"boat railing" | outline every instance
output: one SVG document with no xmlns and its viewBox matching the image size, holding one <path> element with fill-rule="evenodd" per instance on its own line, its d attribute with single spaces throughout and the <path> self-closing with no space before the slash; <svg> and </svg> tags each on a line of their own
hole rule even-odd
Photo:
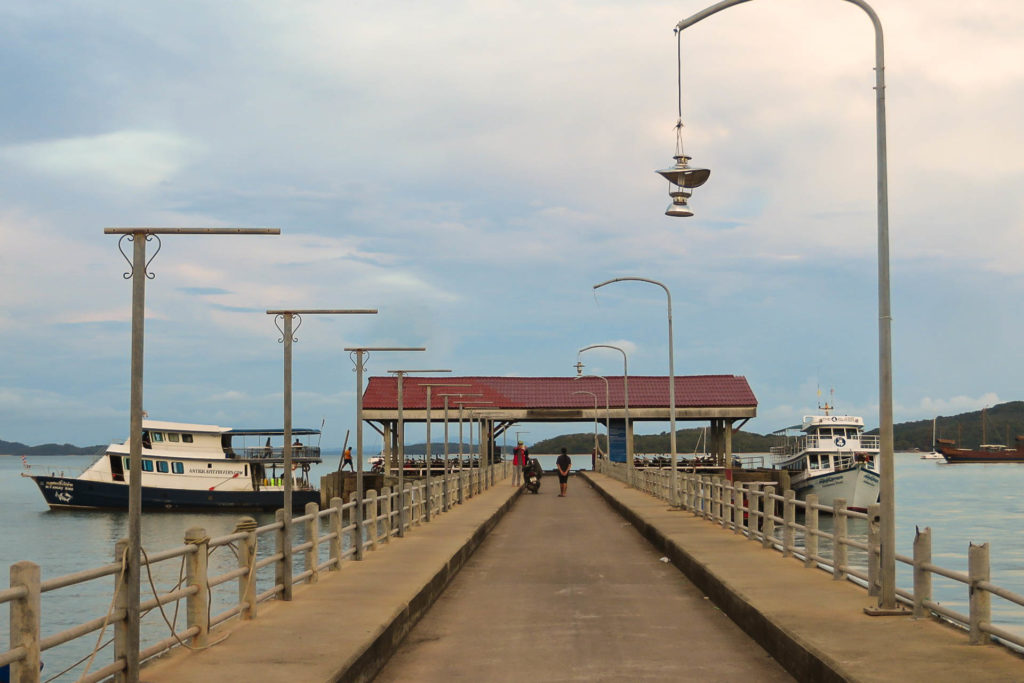
<svg viewBox="0 0 1024 683">
<path fill-rule="evenodd" d="M 216 627 L 232 619 L 257 619 L 260 604 L 270 600 L 291 600 L 294 586 L 317 582 L 323 572 L 337 572 L 345 562 L 361 560 L 366 549 L 373 549 L 426 523 L 510 476 L 511 464 L 502 461 L 489 468 L 458 471 L 426 481 L 405 482 L 404 492 L 388 488 L 367 491 L 360 503 L 355 492 L 347 503 L 336 497 L 322 511 L 317 503 L 308 503 L 302 515 L 286 518 L 284 510 L 278 510 L 273 522 L 260 526 L 253 517 L 240 517 L 231 533 L 211 538 L 206 529 L 195 527 L 185 530 L 184 545 L 156 552 L 141 551 L 142 594 L 152 596 L 138 605 L 141 616 L 155 615 L 140 622 L 142 639 L 137 659 L 142 662 L 178 646 L 205 648 L 221 642 Z M 0 604 L 9 604 L 11 639 L 7 651 L 0 651 L 0 666 L 11 665 L 11 680 L 39 682 L 42 654 L 60 646 L 72 647 L 78 660 L 59 673 L 47 672 L 48 681 L 85 666 L 73 675 L 81 683 L 98 682 L 126 669 L 125 632 L 130 604 L 124 588 L 127 564 L 127 540 L 115 545 L 113 563 L 42 581 L 39 564 L 24 561 L 10 565 L 10 588 L 0 590 Z M 75 596 L 106 590 L 89 582 L 114 576 L 114 594 L 107 612 L 83 623 L 68 625 L 63 621 L 64 610 L 43 610 L 42 594 L 73 587 Z M 178 624 L 180 601 L 185 601 L 184 624 Z M 234 583 L 236 591 L 213 590 Z M 103 650 L 108 652 L 105 664 L 97 664 Z M 44 616 L 52 622 L 44 629 Z M 111 629 L 115 635 L 103 640 Z"/>
<path fill-rule="evenodd" d="M 804 567 L 828 571 L 837 580 L 848 580 L 866 589 L 870 596 L 880 595 L 880 507 L 872 504 L 866 513 L 850 510 L 844 500 L 836 500 L 834 506 L 821 505 L 812 493 L 803 501 L 797 499 L 794 490 L 777 491 L 774 482 L 733 482 L 720 475 L 678 473 L 678 498 L 673 501 L 671 495 L 671 472 L 630 468 L 625 464 L 599 459 L 597 470 L 717 525 L 803 563 Z M 991 583 L 989 544 L 967 546 L 968 572 L 946 569 L 932 562 L 931 528 L 917 529 L 911 556 L 895 553 L 895 560 L 911 568 L 914 583 L 911 589 L 896 588 L 896 598 L 916 618 L 934 616 L 966 631 L 970 645 L 993 641 L 1021 652 L 1024 648 L 1024 636 L 992 623 L 992 596 L 1010 603 L 1013 610 L 1024 606 L 1024 596 Z M 959 612 L 933 599 L 932 583 L 935 576 L 962 585 L 969 612 Z M 849 533 L 848 523 L 850 519 L 865 520 L 868 535 L 862 540 Z M 819 524 L 820 512 L 833 516 L 833 531 L 825 531 Z M 865 559 L 863 563 L 851 561 L 851 549 Z M 797 511 L 803 512 L 803 522 L 798 522 Z"/>
<path fill-rule="evenodd" d="M 231 449 L 227 454 L 228 459 L 261 460 L 284 460 L 284 447 L 245 447 Z M 321 459 L 321 450 L 319 446 L 293 446 L 291 451 L 292 459 L 297 462 L 310 459 L 318 461 Z"/>
<path fill-rule="evenodd" d="M 860 439 L 860 447 L 866 449 L 880 449 L 880 437 L 877 435 L 873 435 L 861 434 Z"/>
</svg>

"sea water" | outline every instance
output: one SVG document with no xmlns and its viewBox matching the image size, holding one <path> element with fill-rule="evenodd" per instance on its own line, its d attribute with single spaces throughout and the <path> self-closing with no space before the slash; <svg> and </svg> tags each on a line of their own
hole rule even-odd
<svg viewBox="0 0 1024 683">
<path fill-rule="evenodd" d="M 910 556 L 916 527 L 931 527 L 933 563 L 948 569 L 966 573 L 968 544 L 990 543 L 992 583 L 1024 595 L 1024 537 L 1018 532 L 1024 506 L 1024 464 L 982 464 L 948 465 L 941 461 L 922 460 L 915 454 L 897 454 L 895 465 L 897 554 Z M 34 483 L 20 473 L 58 473 L 75 476 L 91 464 L 93 456 L 27 457 L 28 471 L 19 457 L 0 456 L 0 566 L 26 560 L 39 564 L 44 580 L 113 562 L 115 542 L 127 535 L 127 512 L 106 511 L 50 511 Z M 43 637 L 108 613 L 112 596 L 113 576 L 42 595 Z M 232 533 L 240 513 L 146 512 L 142 518 L 143 546 L 149 552 L 180 546 L 189 527 L 203 527 L 211 538 Z M 44 681 L 92 651 L 98 632 L 43 653 Z M 184 609 L 168 605 L 164 616 L 155 611 L 142 619 L 144 647 L 169 635 L 165 617 L 183 631 Z M 963 614 L 968 611 L 967 586 L 935 575 L 932 582 L 935 600 Z M 1024 609 L 994 598 L 993 621 L 1003 627 L 1024 634 Z M 167 591 L 180 581 L 181 560 L 162 562 L 153 568 L 152 581 L 160 591 Z M 238 598 L 235 580 L 214 589 L 212 613 L 222 612 Z M 210 576 L 235 569 L 237 560 L 228 548 L 220 548 L 210 556 Z M 311 482 L 338 468 L 339 455 L 328 456 L 311 470 Z M 9 648 L 9 612 L 7 605 L 0 607 L 0 652 Z M 897 563 L 897 586 L 908 590 L 913 586 L 910 567 Z M 850 520 L 849 533 L 865 540 L 866 524 L 859 520 Z M 262 570 L 257 591 L 267 590 L 272 582 L 272 570 Z M 591 456 L 572 456 L 574 469 L 590 469 Z M 91 671 L 111 661 L 110 645 L 98 655 Z M 273 522 L 272 513 L 242 513 L 253 516 L 261 526 Z M 537 456 L 546 471 L 554 468 L 555 455 Z M 150 575 L 143 575 L 142 599 L 151 598 Z M 850 563 L 865 565 L 863 553 L 850 549 Z M 273 553 L 273 547 L 261 536 L 260 557 Z M 82 673 L 82 666 L 58 680 L 72 680 Z M 822 528 L 829 531 L 830 517 L 821 516 Z M 108 627 L 101 642 L 112 639 L 113 629 Z"/>
</svg>

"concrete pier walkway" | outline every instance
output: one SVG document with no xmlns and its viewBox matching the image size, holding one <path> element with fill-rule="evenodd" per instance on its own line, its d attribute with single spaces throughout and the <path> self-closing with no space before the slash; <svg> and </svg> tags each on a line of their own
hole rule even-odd
<svg viewBox="0 0 1024 683">
<path fill-rule="evenodd" d="M 419 681 L 791 681 L 791 676 L 657 552 L 583 480 L 572 477 L 567 497 L 558 497 L 557 477 L 545 477 L 540 494 L 522 496 L 408 637 L 375 680 L 380 682 Z"/>
<path fill-rule="evenodd" d="M 293 602 L 263 604 L 256 620 L 233 624 L 225 641 L 199 653 L 180 650 L 142 670 L 142 680 L 152 683 L 207 680 L 302 681 L 382 680 L 694 680 L 787 680 L 789 676 L 808 681 L 1024 681 L 1024 660 L 999 646 L 969 646 L 965 634 L 929 619 L 866 616 L 862 608 L 874 603 L 865 591 L 738 536 L 597 473 L 571 477 L 568 498 L 558 498 L 555 477 L 545 477 L 540 496 L 518 495 L 506 481 L 376 551 L 311 585 L 297 588 Z M 210 638 L 215 641 L 225 635 L 218 629 Z"/>
</svg>

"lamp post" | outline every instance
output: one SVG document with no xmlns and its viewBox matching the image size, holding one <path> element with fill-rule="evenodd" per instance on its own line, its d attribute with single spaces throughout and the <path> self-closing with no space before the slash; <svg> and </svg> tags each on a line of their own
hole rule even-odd
<svg viewBox="0 0 1024 683">
<path fill-rule="evenodd" d="M 464 411 L 465 406 L 469 405 L 486 404 L 490 404 L 491 401 L 475 400 L 469 401 L 459 401 L 455 402 L 459 407 L 459 422 L 460 426 L 459 430 L 460 438 L 460 469 L 462 460 L 462 443 Z M 469 444 L 472 453 L 473 430 L 473 423 L 471 420 L 470 425 Z M 482 467 L 482 458 L 478 462 L 478 470 Z M 478 472 L 478 477 L 482 478 L 481 473 Z M 478 482 L 482 485 L 482 481 Z"/>
<path fill-rule="evenodd" d="M 900 612 L 896 603 L 895 582 L 895 493 L 893 459 L 893 420 L 889 243 L 884 61 L 884 45 L 882 25 L 878 16 L 865 0 L 844 0 L 857 6 L 867 14 L 874 28 L 875 74 L 877 223 L 879 387 L 880 473 L 880 592 L 878 606 L 874 613 Z M 750 0 L 723 0 L 679 22 L 675 27 L 681 47 L 681 34 L 683 30 L 720 11 Z M 680 185 L 673 177 L 666 176 L 673 184 Z M 685 181 L 684 176 L 676 176 L 681 180 Z"/>
<path fill-rule="evenodd" d="M 626 459 L 629 467 L 634 467 L 633 441 L 631 431 L 629 413 L 628 370 L 628 364 L 626 352 L 618 346 L 606 344 L 596 344 L 584 347 L 578 350 L 578 356 L 588 350 L 599 348 L 606 348 L 613 349 L 620 352 L 623 357 L 624 374 L 623 377 L 624 399 L 624 415 L 626 430 L 626 444 L 627 454 Z M 610 431 L 609 433 L 609 452 L 610 450 Z"/>
<path fill-rule="evenodd" d="M 597 401 L 597 395 L 593 392 L 582 390 L 571 392 L 574 394 L 588 394 L 592 396 L 594 401 L 594 451 L 595 457 L 598 450 L 598 427 L 597 412 L 598 408 Z"/>
<path fill-rule="evenodd" d="M 678 483 L 677 460 L 675 384 L 674 365 L 674 348 L 673 339 L 671 294 L 667 286 L 655 280 L 639 277 L 619 277 L 598 284 L 593 287 L 594 290 L 612 283 L 627 281 L 637 281 L 657 285 L 665 291 L 667 298 L 668 341 L 669 376 L 669 407 L 670 425 L 671 501 L 672 506 L 678 506 Z"/>
<path fill-rule="evenodd" d="M 451 369 L 415 370 L 387 370 L 388 373 L 396 375 L 397 379 L 398 441 L 398 448 L 399 472 L 398 476 L 399 498 L 399 536 L 404 538 L 405 520 L 405 498 L 404 479 L 405 459 L 404 444 L 405 440 L 404 433 L 404 405 L 403 394 L 404 376 L 409 373 L 430 373 L 430 374 L 451 372 Z M 425 520 L 430 521 L 430 509 L 429 500 L 430 482 L 429 463 L 426 474 L 426 483 L 428 494 L 428 502 Z M 429 419 L 427 425 L 427 439 L 426 454 L 429 461 Z M 427 392 L 427 413 L 429 417 L 429 386 Z"/>
<path fill-rule="evenodd" d="M 281 320 L 282 324 L 278 328 L 282 335 L 284 355 L 283 400 L 283 464 L 284 478 L 283 505 L 284 515 L 283 519 L 285 544 L 283 551 L 285 558 L 282 564 L 284 575 L 282 600 L 292 600 L 292 583 L 291 579 L 292 567 L 292 545 L 290 541 L 292 536 L 293 496 L 293 458 L 291 437 L 292 423 L 292 343 L 298 341 L 293 334 L 301 324 L 303 315 L 336 314 L 377 314 L 377 309 L 282 309 L 280 310 L 267 310 L 266 314 L 274 316 L 275 325 Z M 298 319 L 298 323 L 293 330 L 294 319 Z"/>
<path fill-rule="evenodd" d="M 143 405 L 145 281 L 155 277 L 147 268 L 161 247 L 160 235 L 172 234 L 233 235 L 279 235 L 281 230 L 274 228 L 180 228 L 128 227 L 124 228 L 104 228 L 104 234 L 119 234 L 118 247 L 131 269 L 123 277 L 132 280 L 132 296 L 131 359 L 130 363 L 129 514 L 124 583 L 126 614 L 119 626 L 115 644 L 116 656 L 124 656 L 126 667 L 117 675 L 118 681 L 139 681 L 141 556 L 141 444 Z M 146 259 L 146 242 L 156 239 L 157 250 L 150 259 Z M 122 242 L 133 242 L 133 253 L 130 259 L 122 248 Z"/>
<path fill-rule="evenodd" d="M 426 347 L 345 347 L 345 351 L 349 352 L 355 366 L 356 374 L 356 410 L 357 416 L 356 444 L 357 452 L 356 483 L 357 503 L 355 507 L 355 559 L 363 560 L 363 511 L 364 489 L 363 464 L 363 448 L 362 391 L 365 362 L 369 352 L 401 352 L 426 351 Z"/>
<path fill-rule="evenodd" d="M 610 439 L 610 398 L 609 383 L 606 377 L 593 374 L 583 375 L 582 370 L 584 366 L 580 360 L 575 366 L 577 369 L 577 375 L 574 380 L 589 378 L 596 378 L 604 381 L 606 390 L 606 440 Z M 606 442 L 606 446 L 610 452 L 610 442 Z"/>
<path fill-rule="evenodd" d="M 426 445 L 425 456 L 427 464 L 427 473 L 428 491 L 431 474 L 430 470 L 432 463 L 431 440 L 431 411 L 432 405 L 431 388 L 436 387 L 470 387 L 470 384 L 436 383 L 419 383 L 418 386 L 426 388 Z M 443 475 L 442 498 L 442 506 L 444 510 L 448 509 L 449 500 L 448 485 L 448 441 L 447 418 L 447 396 L 445 395 L 444 459 L 442 469 Z M 428 505 L 427 516 L 427 521 L 430 521 L 430 511 Z"/>
<path fill-rule="evenodd" d="M 446 476 L 449 472 L 449 459 L 448 446 L 449 439 L 448 435 L 449 427 L 449 397 L 482 396 L 482 393 L 471 393 L 459 392 L 439 394 L 444 397 L 445 466 L 446 468 Z M 463 440 L 462 423 L 462 410 L 460 405 L 459 432 L 459 438 L 458 459 L 460 475 L 459 498 L 459 503 L 462 504 L 462 494 L 461 479 Z"/>
</svg>

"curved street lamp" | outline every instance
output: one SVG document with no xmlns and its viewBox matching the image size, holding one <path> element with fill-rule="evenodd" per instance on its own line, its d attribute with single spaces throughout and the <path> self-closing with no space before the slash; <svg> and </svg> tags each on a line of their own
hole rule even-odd
<svg viewBox="0 0 1024 683">
<path fill-rule="evenodd" d="M 667 298 L 669 381 L 669 394 L 671 482 L 671 505 L 678 506 L 678 482 L 677 459 L 676 426 L 676 414 L 673 335 L 671 294 L 667 286 L 655 280 L 639 277 L 619 277 L 598 284 L 593 287 L 594 290 L 609 284 L 626 281 L 635 281 L 649 283 L 659 286 L 665 291 Z"/>
<path fill-rule="evenodd" d="M 582 390 L 571 392 L 574 394 L 588 394 L 592 396 L 594 401 L 594 455 L 596 455 L 599 449 L 598 444 L 598 427 L 597 412 L 598 408 L 597 399 L 597 395 L 593 392 Z"/>
<path fill-rule="evenodd" d="M 605 344 L 594 344 L 582 348 L 578 350 L 578 356 L 588 350 L 599 348 L 606 348 L 613 349 L 620 352 L 623 356 L 624 372 L 623 377 L 624 399 L 624 416 L 626 431 L 626 459 L 629 467 L 634 467 L 634 457 L 632 443 L 629 410 L 628 371 L 628 366 L 627 355 L 624 349 L 615 345 Z M 609 452 L 610 450 L 610 432 L 609 434 Z M 583 366 L 577 366 L 578 369 Z"/>
<path fill-rule="evenodd" d="M 874 28 L 875 68 L 877 209 L 878 296 L 879 340 L 880 521 L 880 591 L 878 607 L 872 613 L 902 613 L 896 604 L 895 583 L 895 498 L 893 455 L 893 420 L 889 246 L 885 95 L 883 30 L 879 17 L 865 0 L 844 0 L 861 8 L 868 16 Z M 675 28 L 681 44 L 681 34 L 683 30 L 720 11 L 750 0 L 723 0 L 679 22 Z M 669 176 L 669 180 L 685 191 L 686 187 Z M 688 213 L 673 214 L 668 215 L 693 215 Z"/>
<path fill-rule="evenodd" d="M 606 446 L 610 452 L 610 445 L 607 441 L 610 437 L 610 398 L 609 383 L 606 377 L 594 374 L 582 374 L 582 370 L 583 366 L 582 362 L 578 362 L 575 367 L 577 368 L 577 376 L 573 378 L 575 380 L 587 378 L 594 378 L 601 379 L 605 384 L 606 396 Z"/>
</svg>

